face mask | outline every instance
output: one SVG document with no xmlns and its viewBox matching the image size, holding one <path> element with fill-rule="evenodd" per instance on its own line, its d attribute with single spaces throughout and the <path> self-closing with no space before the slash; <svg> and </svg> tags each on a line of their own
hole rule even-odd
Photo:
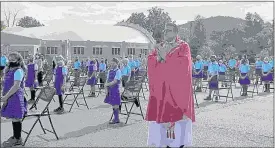
<svg viewBox="0 0 275 148">
<path fill-rule="evenodd" d="M 9 62 L 9 67 L 16 67 L 20 66 L 20 63 L 18 62 Z"/>
<path fill-rule="evenodd" d="M 213 59 L 211 59 L 211 62 L 215 62 L 215 60 Z"/>
</svg>

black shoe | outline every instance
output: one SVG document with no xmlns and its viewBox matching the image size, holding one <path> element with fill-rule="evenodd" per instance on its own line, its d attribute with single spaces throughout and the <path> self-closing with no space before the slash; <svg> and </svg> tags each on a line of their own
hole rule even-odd
<svg viewBox="0 0 275 148">
<path fill-rule="evenodd" d="M 216 95 L 215 100 L 215 102 L 218 102 L 218 97 Z"/>
<path fill-rule="evenodd" d="M 118 120 L 117 121 L 113 120 L 110 122 L 108 123 L 111 124 L 117 124 L 121 122 Z"/>
<path fill-rule="evenodd" d="M 141 106 L 140 105 L 137 99 L 136 98 L 134 102 L 136 106 L 137 107 Z"/>
<path fill-rule="evenodd" d="M 211 100 L 211 96 L 208 96 L 208 97 L 203 100 Z"/>
</svg>

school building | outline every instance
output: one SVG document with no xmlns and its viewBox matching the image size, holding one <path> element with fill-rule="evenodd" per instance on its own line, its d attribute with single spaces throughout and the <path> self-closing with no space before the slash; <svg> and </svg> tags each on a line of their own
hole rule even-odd
<svg viewBox="0 0 275 148">
<path fill-rule="evenodd" d="M 1 51 L 7 50 L 8 52 L 15 51 L 19 52 L 25 60 L 29 54 L 33 55 L 38 52 L 44 55 L 47 60 L 52 60 L 53 56 L 61 55 L 65 58 L 69 60 L 73 60 L 74 58 L 78 57 L 82 60 L 92 57 L 101 58 L 101 57 L 105 58 L 110 59 L 114 57 L 120 57 L 130 55 L 148 54 L 150 48 L 152 50 L 153 41 L 150 34 L 144 29 L 138 26 L 132 24 L 122 23 L 121 24 L 111 25 L 90 25 L 86 31 L 66 29 L 49 26 L 36 27 L 30 28 L 15 27 L 6 29 L 1 32 Z"/>
</svg>

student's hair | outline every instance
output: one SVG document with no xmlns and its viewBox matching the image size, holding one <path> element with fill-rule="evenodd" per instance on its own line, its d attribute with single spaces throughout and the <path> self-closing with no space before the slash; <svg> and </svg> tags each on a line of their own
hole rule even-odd
<svg viewBox="0 0 275 148">
<path fill-rule="evenodd" d="M 17 52 L 13 52 L 9 54 L 9 56 L 14 55 L 16 59 L 16 61 L 20 64 L 19 66 L 25 73 L 26 69 L 26 66 L 24 62 L 23 57 L 21 56 L 22 55 Z M 7 73 L 10 69 L 10 68 L 8 65 L 5 72 Z"/>
<path fill-rule="evenodd" d="M 122 61 L 124 64 L 124 62 L 129 63 L 129 62 L 128 58 L 124 58 Z"/>
<path fill-rule="evenodd" d="M 117 64 L 119 64 L 120 63 L 118 59 L 116 58 L 114 58 L 111 60 Z"/>
</svg>

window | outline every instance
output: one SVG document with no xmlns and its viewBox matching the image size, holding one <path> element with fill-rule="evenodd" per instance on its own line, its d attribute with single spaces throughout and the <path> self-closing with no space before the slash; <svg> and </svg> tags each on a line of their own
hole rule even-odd
<svg viewBox="0 0 275 148">
<path fill-rule="evenodd" d="M 148 49 L 141 49 L 141 54 L 146 55 L 147 55 L 148 51 Z"/>
<path fill-rule="evenodd" d="M 19 55 L 21 55 L 23 59 L 27 59 L 29 55 L 28 51 L 19 51 L 17 52 L 21 54 Z"/>
<path fill-rule="evenodd" d="M 102 55 L 102 47 L 93 47 L 93 55 Z"/>
<path fill-rule="evenodd" d="M 57 54 L 57 47 L 47 47 L 47 54 Z"/>
<path fill-rule="evenodd" d="M 112 48 L 112 55 L 120 55 L 120 48 Z"/>
<path fill-rule="evenodd" d="M 73 47 L 74 49 L 74 54 L 80 54 L 84 55 L 84 47 Z"/>
<path fill-rule="evenodd" d="M 135 48 L 128 48 L 128 55 L 135 55 Z"/>
</svg>

